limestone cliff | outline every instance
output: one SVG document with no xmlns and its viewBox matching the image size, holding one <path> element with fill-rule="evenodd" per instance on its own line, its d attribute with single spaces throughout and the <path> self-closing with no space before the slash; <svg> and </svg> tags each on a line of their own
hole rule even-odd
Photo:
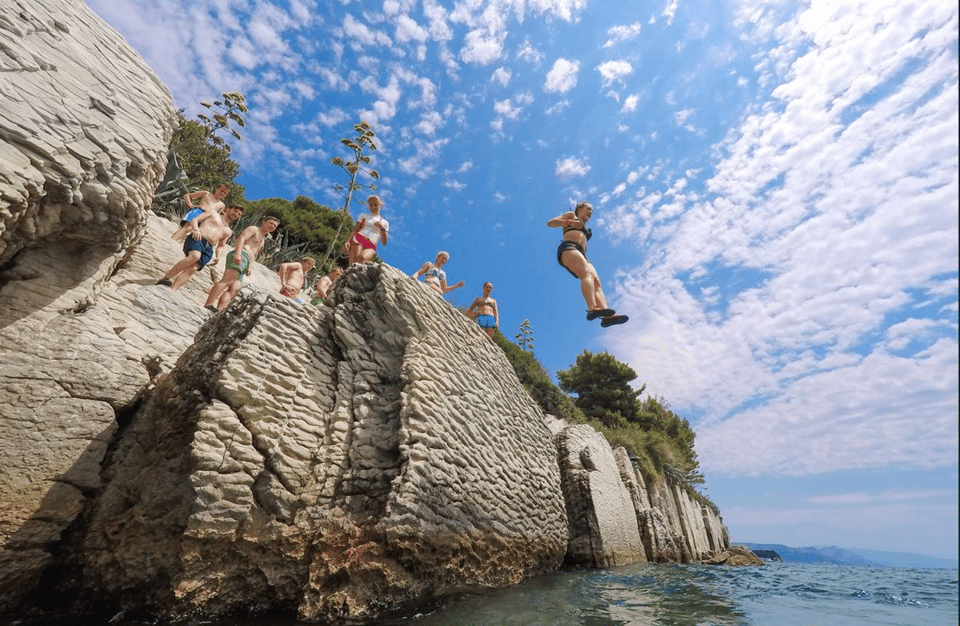
<svg viewBox="0 0 960 626">
<path fill-rule="evenodd" d="M 340 279 L 324 307 L 301 306 L 279 297 L 277 275 L 258 265 L 229 309 L 214 315 L 201 306 L 223 263 L 199 273 L 178 293 L 153 283 L 182 253 L 170 236 L 176 226 L 149 213 L 149 199 L 162 171 L 175 117 L 169 94 L 137 55 L 81 3 L 23 0 L 0 5 L 0 165 L 0 611 L 42 604 L 55 591 L 81 609 L 94 603 L 158 617 L 275 607 L 297 610 L 305 620 L 328 615 L 366 615 L 400 603 L 475 586 L 505 586 L 568 563 L 599 567 L 639 561 L 722 561 L 729 540 L 719 517 L 669 481 L 645 482 L 626 456 L 588 427 L 563 424 L 543 414 L 524 392 L 503 354 L 476 326 L 425 287 L 387 265 L 354 266 Z"/>
<path fill-rule="evenodd" d="M 470 321 L 415 281 L 387 266 L 369 265 L 348 270 L 326 305 L 318 309 L 260 294 L 246 295 L 206 323 L 172 372 L 146 394 L 106 464 L 106 486 L 93 505 L 77 555 L 90 587 L 106 597 L 130 599 L 134 606 L 150 605 L 162 613 L 292 605 L 307 619 L 332 614 L 364 615 L 378 608 L 470 585 L 503 586 L 558 567 L 566 550 L 567 526 L 554 447 L 541 415 L 517 383 L 504 356 Z"/>
</svg>

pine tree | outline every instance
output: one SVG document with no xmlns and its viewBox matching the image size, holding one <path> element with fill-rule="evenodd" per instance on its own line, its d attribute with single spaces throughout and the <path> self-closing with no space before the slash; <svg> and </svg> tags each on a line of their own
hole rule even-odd
<svg viewBox="0 0 960 626">
<path fill-rule="evenodd" d="M 645 385 L 639 390 L 634 390 L 629 383 L 637 378 L 635 371 L 626 364 L 619 362 L 611 355 L 605 352 L 597 354 L 585 350 L 577 358 L 576 363 L 568 369 L 557 372 L 561 390 L 578 395 L 573 403 L 589 418 L 598 420 L 608 427 L 623 427 L 629 422 L 639 422 L 641 405 L 638 397 L 645 389 Z"/>
</svg>

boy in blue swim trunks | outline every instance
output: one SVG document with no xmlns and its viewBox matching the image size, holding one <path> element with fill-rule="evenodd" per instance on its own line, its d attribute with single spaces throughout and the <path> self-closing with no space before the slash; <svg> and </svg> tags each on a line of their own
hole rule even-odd
<svg viewBox="0 0 960 626">
<path fill-rule="evenodd" d="M 220 184 L 212 194 L 204 190 L 187 193 L 183 197 L 184 202 L 189 209 L 180 222 L 181 228 L 173 234 L 172 238 L 178 241 L 182 240 L 191 232 L 195 233 L 204 214 L 208 213 L 225 212 L 225 206 L 223 200 L 229 193 L 229 188 Z"/>
<path fill-rule="evenodd" d="M 192 232 L 185 240 L 183 246 L 184 258 L 173 266 L 156 284 L 168 285 L 174 290 L 179 289 L 198 271 L 211 262 L 216 263 L 233 232 L 227 223 L 237 220 L 242 214 L 242 208 L 238 206 L 227 207 L 226 217 L 217 212 L 200 216 L 196 232 Z"/>
</svg>

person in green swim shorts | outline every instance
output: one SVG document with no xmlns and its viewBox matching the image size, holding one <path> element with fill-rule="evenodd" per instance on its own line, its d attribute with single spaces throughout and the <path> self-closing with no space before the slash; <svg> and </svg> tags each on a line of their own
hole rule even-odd
<svg viewBox="0 0 960 626">
<path fill-rule="evenodd" d="M 251 258 L 249 253 L 244 250 L 235 250 L 227 257 L 225 268 L 227 270 L 236 270 L 237 274 L 237 280 L 242 281 L 244 276 L 248 274 L 250 270 L 250 266 Z M 239 257 L 239 263 L 237 261 Z"/>
<path fill-rule="evenodd" d="M 328 274 L 319 278 L 314 286 L 315 294 L 309 303 L 315 306 L 319 306 L 326 298 L 330 289 L 335 281 L 343 274 L 343 269 L 335 266 Z"/>
<path fill-rule="evenodd" d="M 212 286 L 204 305 L 207 309 L 217 311 L 224 310 L 242 286 L 243 277 L 249 274 L 253 263 L 262 249 L 267 235 L 275 230 L 279 224 L 279 219 L 275 217 L 266 217 L 259 226 L 249 226 L 241 234 L 237 240 L 235 249 L 227 255 L 224 274 L 218 282 Z"/>
</svg>

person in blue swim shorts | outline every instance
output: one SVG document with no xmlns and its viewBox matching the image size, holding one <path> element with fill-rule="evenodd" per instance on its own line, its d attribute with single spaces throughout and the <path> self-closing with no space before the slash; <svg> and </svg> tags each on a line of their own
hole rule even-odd
<svg viewBox="0 0 960 626">
<path fill-rule="evenodd" d="M 157 284 L 169 286 L 174 290 L 178 290 L 198 271 L 211 262 L 216 263 L 219 259 L 222 251 L 234 233 L 228 223 L 239 219 L 242 214 L 242 208 L 238 206 L 227 207 L 226 216 L 216 212 L 202 215 L 195 231 L 185 238 L 183 246 L 184 258 L 173 266 L 158 280 Z"/>
<path fill-rule="evenodd" d="M 219 185 L 212 194 L 204 190 L 187 193 L 183 196 L 183 200 L 189 210 L 180 221 L 180 229 L 173 234 L 172 238 L 177 241 L 181 241 L 189 234 L 196 231 L 200 220 L 205 213 L 224 213 L 226 209 L 223 200 L 229 193 L 229 188 L 224 185 Z"/>
<path fill-rule="evenodd" d="M 483 286 L 483 296 L 475 299 L 468 309 L 468 314 L 474 315 L 477 323 L 491 339 L 498 327 L 499 323 L 499 313 L 496 300 L 490 297 L 493 287 L 492 283 L 488 281 Z"/>
</svg>

